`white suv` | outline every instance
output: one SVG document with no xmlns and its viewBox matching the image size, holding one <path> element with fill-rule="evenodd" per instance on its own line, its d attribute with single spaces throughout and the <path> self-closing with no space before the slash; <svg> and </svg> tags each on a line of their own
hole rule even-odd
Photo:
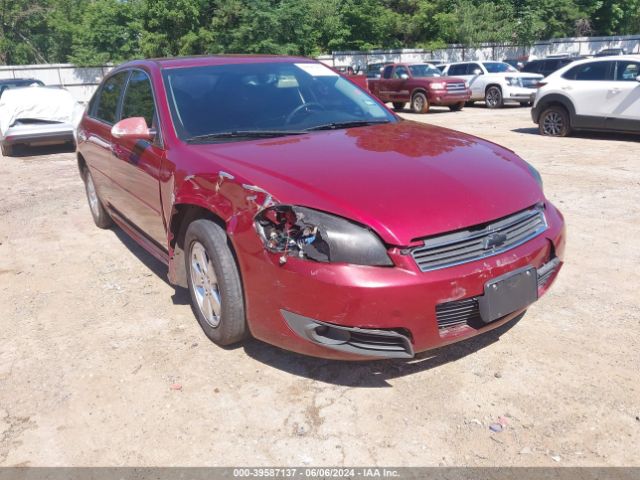
<svg viewBox="0 0 640 480">
<path fill-rule="evenodd" d="M 508 101 L 517 102 L 524 106 L 528 106 L 531 102 L 539 81 L 544 77 L 542 75 L 536 74 L 521 73 L 512 66 L 504 62 L 487 61 L 483 62 L 464 62 L 447 64 L 443 70 L 443 75 L 462 78 L 466 81 L 472 91 L 471 102 L 484 100 L 487 108 L 500 108 Z"/>
<path fill-rule="evenodd" d="M 541 135 L 566 136 L 573 130 L 605 130 L 640 133 L 640 54 L 598 58 L 574 62 L 548 76 L 544 81 L 536 96 L 532 112 L 532 120 L 539 125 Z"/>
</svg>

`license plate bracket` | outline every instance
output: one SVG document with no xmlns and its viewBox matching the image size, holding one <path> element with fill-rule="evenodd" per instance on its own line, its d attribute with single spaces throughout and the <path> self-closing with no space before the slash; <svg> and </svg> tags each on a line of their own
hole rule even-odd
<svg viewBox="0 0 640 480">
<path fill-rule="evenodd" d="M 520 310 L 535 302 L 538 298 L 537 283 L 537 272 L 535 267 L 527 266 L 493 279 L 485 283 L 484 288 L 484 295 L 479 298 L 479 305 L 480 315 L 484 323 L 489 323 L 516 311 Z"/>
</svg>

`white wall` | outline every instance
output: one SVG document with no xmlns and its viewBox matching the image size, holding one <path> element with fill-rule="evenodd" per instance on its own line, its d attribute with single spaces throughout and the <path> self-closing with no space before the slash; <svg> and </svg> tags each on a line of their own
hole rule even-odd
<svg viewBox="0 0 640 480">
<path fill-rule="evenodd" d="M 0 79 L 11 78 L 32 78 L 41 80 L 45 85 L 58 86 L 64 87 L 70 91 L 78 101 L 87 102 L 104 76 L 112 67 L 107 65 L 103 66 L 83 68 L 84 67 L 76 67 L 70 64 L 50 64 L 42 65 L 0 66 Z"/>
<path fill-rule="evenodd" d="M 443 63 L 467 60 L 500 60 L 525 56 L 532 58 L 542 58 L 550 54 L 567 53 L 573 53 L 581 55 L 594 55 L 604 48 L 623 47 L 630 53 L 640 54 L 640 34 L 631 36 L 601 37 L 563 38 L 537 42 L 531 47 L 512 45 L 490 44 L 483 45 L 477 48 L 468 48 L 461 45 L 450 45 L 446 48 L 432 51 L 417 49 L 387 50 L 374 50 L 367 52 L 350 51 L 344 52 L 335 52 L 330 56 L 323 56 L 318 59 L 332 66 L 359 66 L 363 68 L 370 63 L 418 62 L 429 61 Z"/>
</svg>

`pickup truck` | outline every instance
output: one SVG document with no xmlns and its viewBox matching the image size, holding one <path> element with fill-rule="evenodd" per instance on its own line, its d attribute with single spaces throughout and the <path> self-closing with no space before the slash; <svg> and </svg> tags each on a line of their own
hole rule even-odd
<svg viewBox="0 0 640 480">
<path fill-rule="evenodd" d="M 391 102 L 396 110 L 402 110 L 408 101 L 414 113 L 427 113 L 431 106 L 447 106 L 453 111 L 460 111 L 471 96 L 471 92 L 463 79 L 449 77 L 443 79 L 441 72 L 432 64 L 392 64 L 384 67 L 381 78 L 377 79 L 369 79 L 369 90 L 383 102 L 387 103 Z"/>
</svg>

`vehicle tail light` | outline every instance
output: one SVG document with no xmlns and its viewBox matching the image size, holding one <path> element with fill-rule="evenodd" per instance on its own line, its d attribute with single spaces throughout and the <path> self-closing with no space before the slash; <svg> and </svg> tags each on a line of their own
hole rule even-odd
<svg viewBox="0 0 640 480">
<path fill-rule="evenodd" d="M 546 84 L 547 86 L 547 82 L 543 81 L 539 81 L 538 83 L 537 81 L 536 88 L 540 88 L 545 86 Z"/>
</svg>

